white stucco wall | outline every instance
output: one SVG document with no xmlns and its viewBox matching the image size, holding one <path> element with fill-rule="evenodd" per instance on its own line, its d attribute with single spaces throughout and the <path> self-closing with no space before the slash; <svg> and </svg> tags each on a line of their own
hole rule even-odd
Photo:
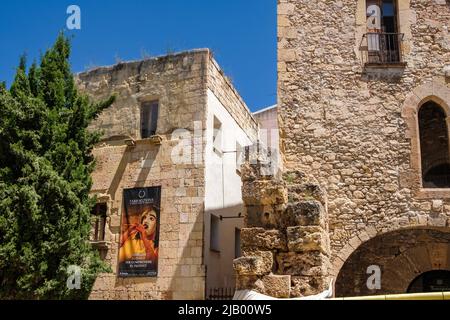
<svg viewBox="0 0 450 320">
<path fill-rule="evenodd" d="M 223 219 L 220 223 L 219 241 L 220 245 L 220 252 L 210 251 L 210 217 L 212 213 L 217 216 L 230 217 L 238 216 L 243 211 L 241 188 L 242 184 L 240 176 L 237 171 L 236 160 L 236 141 L 243 147 L 251 144 L 250 139 L 235 121 L 212 92 L 208 89 L 207 100 L 207 122 L 206 126 L 207 142 L 205 153 L 205 234 L 204 256 L 207 269 L 207 289 L 217 287 L 234 287 L 233 259 L 235 258 L 235 228 L 243 227 L 243 218 L 231 219 Z M 222 123 L 222 156 L 218 155 L 213 148 L 214 116 Z"/>
<path fill-rule="evenodd" d="M 259 135 L 262 142 L 271 148 L 279 149 L 279 133 L 278 129 L 277 108 L 276 106 L 273 106 L 253 113 L 253 116 L 259 125 L 260 131 Z"/>
</svg>

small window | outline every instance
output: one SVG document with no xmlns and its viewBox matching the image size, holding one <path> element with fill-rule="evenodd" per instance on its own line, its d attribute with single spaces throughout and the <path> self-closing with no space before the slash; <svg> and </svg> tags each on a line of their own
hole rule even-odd
<svg viewBox="0 0 450 320">
<path fill-rule="evenodd" d="M 240 172 L 241 166 L 242 165 L 244 161 L 243 156 L 244 155 L 242 146 L 237 142 L 236 143 L 236 168 L 237 172 Z"/>
<path fill-rule="evenodd" d="M 146 102 L 142 104 L 141 111 L 141 139 L 145 139 L 155 135 L 157 130 L 157 125 L 159 109 L 159 101 L 152 101 L 150 102 Z"/>
<path fill-rule="evenodd" d="M 106 219 L 107 207 L 106 203 L 98 203 L 94 208 L 92 212 L 92 226 L 91 241 L 98 242 L 105 241 L 105 235 Z"/>
<path fill-rule="evenodd" d="M 220 252 L 220 247 L 219 243 L 220 231 L 219 233 L 220 227 L 220 218 L 214 215 L 211 215 L 210 226 L 210 250 L 213 251 Z"/>
<path fill-rule="evenodd" d="M 235 228 L 235 258 L 238 258 L 242 256 L 241 249 L 241 231 L 239 228 Z"/>
<path fill-rule="evenodd" d="M 214 151 L 220 154 L 221 156 L 222 152 L 222 124 L 218 119 L 217 117 L 214 117 L 214 124 L 213 141 L 213 145 Z"/>
</svg>

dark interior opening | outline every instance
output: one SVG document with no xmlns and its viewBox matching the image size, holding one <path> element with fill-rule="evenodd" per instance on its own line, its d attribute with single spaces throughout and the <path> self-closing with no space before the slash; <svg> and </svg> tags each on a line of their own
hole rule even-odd
<svg viewBox="0 0 450 320">
<path fill-rule="evenodd" d="M 421 274 L 417 278 L 413 280 L 408 289 L 407 293 L 418 293 L 441 292 L 445 292 L 450 291 L 450 271 L 444 270 L 435 270 L 437 271 L 432 271 Z"/>
<path fill-rule="evenodd" d="M 427 102 L 419 109 L 419 122 L 420 138 L 421 154 L 422 176 L 422 184 L 424 188 L 450 188 L 450 164 L 449 149 L 448 132 L 446 120 L 446 114 L 440 106 L 433 102 Z"/>
</svg>

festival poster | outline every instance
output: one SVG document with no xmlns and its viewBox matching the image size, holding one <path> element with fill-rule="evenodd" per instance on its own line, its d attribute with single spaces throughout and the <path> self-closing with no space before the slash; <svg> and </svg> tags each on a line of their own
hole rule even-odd
<svg viewBox="0 0 450 320">
<path fill-rule="evenodd" d="M 161 187 L 150 187 L 148 188 L 142 188 L 128 189 L 124 190 L 124 209 L 122 215 L 121 233 L 119 251 L 119 277 L 153 277 L 157 276 L 158 266 L 158 247 L 159 237 L 160 215 Z"/>
</svg>

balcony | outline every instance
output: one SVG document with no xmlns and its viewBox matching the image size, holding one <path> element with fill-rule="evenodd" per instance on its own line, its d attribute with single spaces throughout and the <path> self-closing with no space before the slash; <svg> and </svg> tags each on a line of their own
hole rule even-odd
<svg viewBox="0 0 450 320">
<path fill-rule="evenodd" d="M 387 76 L 398 77 L 402 75 L 406 64 L 403 60 L 402 45 L 404 34 L 396 33 L 367 33 L 363 35 L 360 46 L 365 74 L 385 77 Z"/>
</svg>

